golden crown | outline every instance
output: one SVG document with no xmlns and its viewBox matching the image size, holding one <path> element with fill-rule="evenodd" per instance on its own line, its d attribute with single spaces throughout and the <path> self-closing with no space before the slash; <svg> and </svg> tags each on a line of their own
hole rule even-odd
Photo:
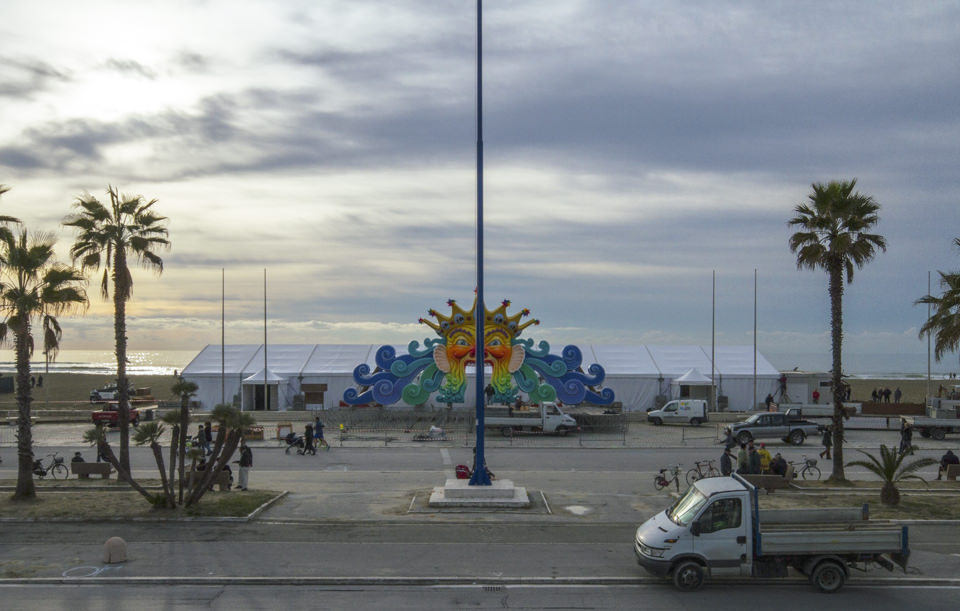
<svg viewBox="0 0 960 611">
<path fill-rule="evenodd" d="M 451 307 L 451 313 L 448 317 L 432 309 L 428 310 L 429 315 L 437 319 L 437 323 L 421 317 L 419 323 L 428 325 L 436 331 L 438 335 L 447 338 L 453 331 L 465 327 L 475 327 L 476 296 L 472 307 L 468 310 L 464 310 L 453 299 L 447 300 L 447 305 Z M 485 316 L 484 321 L 485 335 L 493 329 L 500 329 L 512 338 L 519 336 L 524 329 L 532 325 L 539 325 L 540 321 L 534 318 L 521 324 L 521 319 L 531 313 L 526 308 L 509 317 L 506 310 L 510 305 L 510 300 L 504 300 L 499 307 L 491 311 L 484 306 Z"/>
</svg>

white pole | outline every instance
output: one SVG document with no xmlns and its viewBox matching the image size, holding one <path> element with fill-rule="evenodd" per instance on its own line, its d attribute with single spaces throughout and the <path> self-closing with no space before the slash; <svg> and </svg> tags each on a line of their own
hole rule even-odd
<svg viewBox="0 0 960 611">
<path fill-rule="evenodd" d="M 715 301 L 716 273 L 713 269 L 712 292 L 712 328 L 711 351 L 711 386 L 713 407 L 715 411 L 719 411 L 719 406 L 717 402 L 717 388 L 716 379 L 715 356 Z"/>
<path fill-rule="evenodd" d="M 927 375 L 926 394 L 924 402 L 927 405 L 927 400 L 931 395 L 930 385 L 931 383 L 931 334 L 928 329 L 927 336 Z M 928 269 L 928 295 L 932 295 L 931 288 L 931 271 Z M 929 320 L 931 315 L 931 304 L 928 302 L 927 320 Z"/>
<path fill-rule="evenodd" d="M 268 347 L 267 340 L 267 297 L 266 268 L 264 268 L 264 411 L 269 411 L 269 394 L 267 366 L 267 351 Z"/>
<path fill-rule="evenodd" d="M 758 403 L 757 390 L 757 353 L 758 349 L 757 326 L 757 299 L 758 293 L 757 270 L 755 267 L 754 288 L 754 317 L 753 340 L 753 402 L 751 411 L 757 408 Z"/>
<path fill-rule="evenodd" d="M 225 404 L 225 268 L 222 268 L 221 273 L 221 360 L 221 404 Z"/>
</svg>

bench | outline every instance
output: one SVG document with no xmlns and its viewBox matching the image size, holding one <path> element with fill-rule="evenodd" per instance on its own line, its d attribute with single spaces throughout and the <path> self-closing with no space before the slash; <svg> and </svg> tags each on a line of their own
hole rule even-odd
<svg viewBox="0 0 960 611">
<path fill-rule="evenodd" d="M 948 480 L 956 481 L 958 475 L 960 475 L 960 465 L 952 464 L 947 466 L 945 477 Z"/>
<path fill-rule="evenodd" d="M 223 491 L 229 490 L 229 485 L 230 473 L 224 469 L 220 471 L 212 481 L 210 486 L 217 486 L 218 490 Z M 194 483 L 198 478 L 202 477 L 205 473 L 204 471 L 190 471 L 189 476 L 189 485 L 192 487 Z"/>
<path fill-rule="evenodd" d="M 763 488 L 768 494 L 778 489 L 788 488 L 795 474 L 792 465 L 788 465 L 785 475 L 781 476 L 773 474 L 740 474 L 743 478 L 757 488 Z"/>
<path fill-rule="evenodd" d="M 112 471 L 111 465 L 108 463 L 84 462 L 70 462 L 72 473 L 82 479 L 89 479 L 91 474 L 99 474 L 104 479 L 108 479 Z"/>
</svg>

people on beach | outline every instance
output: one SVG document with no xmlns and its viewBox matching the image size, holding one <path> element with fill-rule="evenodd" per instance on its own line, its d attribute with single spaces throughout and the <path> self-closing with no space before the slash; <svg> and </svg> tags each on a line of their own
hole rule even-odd
<svg viewBox="0 0 960 611">
<path fill-rule="evenodd" d="M 901 402 L 902 394 L 900 387 L 896 387 L 896 388 L 894 392 L 894 401 L 897 405 Z"/>
<path fill-rule="evenodd" d="M 890 403 L 890 398 L 892 393 L 888 386 L 883 390 L 883 394 L 884 402 L 886 403 Z"/>
</svg>

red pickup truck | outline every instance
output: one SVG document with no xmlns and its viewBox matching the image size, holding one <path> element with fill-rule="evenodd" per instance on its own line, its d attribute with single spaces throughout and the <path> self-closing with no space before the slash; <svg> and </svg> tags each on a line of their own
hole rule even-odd
<svg viewBox="0 0 960 611">
<path fill-rule="evenodd" d="M 117 403 L 112 403 L 102 410 L 92 412 L 91 416 L 94 424 L 104 424 L 111 427 L 116 426 L 119 420 L 119 407 Z M 140 415 L 138 410 L 134 408 L 129 408 L 129 419 L 133 426 L 138 426 L 140 419 Z"/>
</svg>

